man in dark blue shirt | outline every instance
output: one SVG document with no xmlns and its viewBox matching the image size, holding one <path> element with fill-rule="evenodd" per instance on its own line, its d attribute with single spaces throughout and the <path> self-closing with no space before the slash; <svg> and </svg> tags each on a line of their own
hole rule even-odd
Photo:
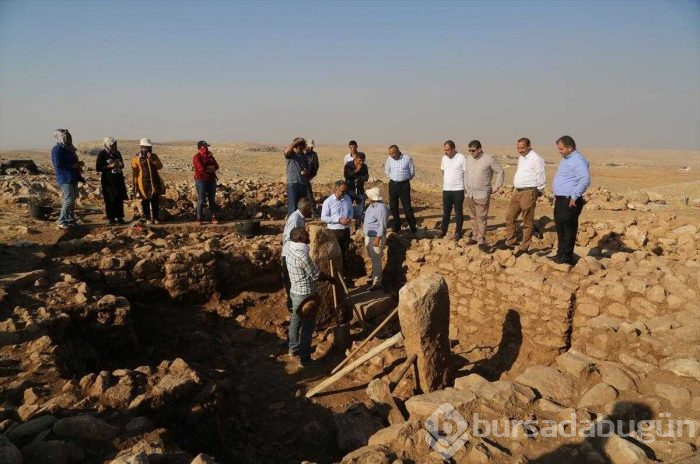
<svg viewBox="0 0 700 464">
<path fill-rule="evenodd" d="M 72 143 L 72 137 L 67 129 L 57 129 L 54 133 L 57 143 L 52 150 L 52 162 L 55 172 L 57 182 L 61 189 L 63 198 L 63 202 L 57 224 L 60 229 L 65 229 L 77 225 L 74 212 L 75 205 L 78 195 L 78 181 L 83 181 L 80 171 L 83 164 L 77 157 L 76 150 Z"/>
</svg>

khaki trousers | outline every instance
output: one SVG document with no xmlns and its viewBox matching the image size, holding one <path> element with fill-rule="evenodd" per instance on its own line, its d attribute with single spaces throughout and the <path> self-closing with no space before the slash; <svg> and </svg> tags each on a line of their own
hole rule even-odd
<svg viewBox="0 0 700 464">
<path fill-rule="evenodd" d="M 531 190 L 514 191 L 506 214 L 506 245 L 511 246 L 515 246 L 516 238 L 516 226 L 515 222 L 518 216 L 522 214 L 522 220 L 523 238 L 518 248 L 524 251 L 529 248 L 534 229 L 534 218 L 537 196 L 537 189 L 529 189 Z"/>
<path fill-rule="evenodd" d="M 485 237 L 490 200 L 490 196 L 488 196 L 484 199 L 466 198 L 466 202 L 472 217 L 472 239 L 476 241 L 479 244 L 486 244 Z"/>
</svg>

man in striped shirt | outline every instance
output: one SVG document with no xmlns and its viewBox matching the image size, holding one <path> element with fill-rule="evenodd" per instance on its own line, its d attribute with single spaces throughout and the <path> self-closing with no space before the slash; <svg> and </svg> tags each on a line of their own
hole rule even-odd
<svg viewBox="0 0 700 464">
<path fill-rule="evenodd" d="M 396 232 L 400 231 L 399 199 L 400 200 L 408 223 L 413 234 L 417 231 L 416 221 L 411 203 L 410 189 L 410 181 L 415 177 L 415 167 L 411 158 L 406 154 L 402 153 L 397 145 L 391 145 L 389 148 L 389 155 L 385 167 L 385 171 L 390 180 L 389 181 L 390 208 L 393 219 L 392 229 Z"/>
<path fill-rule="evenodd" d="M 289 246 L 291 232 L 293 229 L 305 226 L 305 219 L 311 216 L 311 203 L 308 198 L 301 198 L 298 203 L 298 209 L 288 217 L 286 223 L 283 234 L 281 258 L 282 268 L 282 275 L 285 288 L 287 295 L 287 307 L 290 312 L 292 309 L 292 302 L 290 294 L 290 280 L 286 265 L 286 256 Z"/>
<path fill-rule="evenodd" d="M 322 273 L 310 257 L 309 235 L 304 227 L 297 227 L 291 230 L 286 255 L 286 263 L 290 281 L 290 294 L 292 302 L 292 314 L 289 329 L 289 354 L 293 356 L 299 355 L 299 366 L 306 367 L 312 365 L 311 356 L 311 349 L 312 337 L 315 326 L 315 318 L 302 318 L 299 312 L 300 304 L 308 297 L 316 293 L 316 280 L 333 281 L 332 277 Z"/>
</svg>

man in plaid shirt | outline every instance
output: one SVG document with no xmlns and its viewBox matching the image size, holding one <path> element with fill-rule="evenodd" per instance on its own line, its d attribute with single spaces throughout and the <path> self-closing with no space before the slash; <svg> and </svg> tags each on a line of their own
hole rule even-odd
<svg viewBox="0 0 700 464">
<path fill-rule="evenodd" d="M 332 281 L 332 277 L 323 274 L 311 259 L 309 255 L 309 249 L 310 237 L 304 227 L 296 227 L 291 231 L 286 254 L 286 263 L 290 281 L 290 295 L 292 302 L 292 313 L 289 330 L 289 354 L 294 356 L 299 355 L 299 366 L 306 367 L 312 365 L 311 356 L 311 345 L 313 332 L 315 328 L 315 319 L 303 319 L 299 313 L 299 304 L 309 296 L 316 293 L 316 280 Z"/>
</svg>

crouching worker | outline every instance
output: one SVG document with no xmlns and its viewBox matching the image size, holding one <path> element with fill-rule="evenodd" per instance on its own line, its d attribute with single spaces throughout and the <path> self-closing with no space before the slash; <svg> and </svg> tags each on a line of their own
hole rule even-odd
<svg viewBox="0 0 700 464">
<path fill-rule="evenodd" d="M 310 249 L 309 245 L 310 241 L 308 232 L 302 227 L 296 227 L 291 231 L 286 254 L 286 263 L 290 281 L 290 294 L 292 302 L 292 314 L 289 329 L 289 355 L 299 356 L 299 367 L 308 367 L 312 365 L 311 354 L 312 335 L 315 328 L 315 321 L 320 302 L 316 289 L 316 280 L 332 281 L 333 278 L 320 272 L 318 267 L 314 264 L 309 255 Z"/>
<path fill-rule="evenodd" d="M 363 230 L 365 238 L 365 245 L 372 264 L 372 278 L 370 290 L 375 290 L 381 288 L 382 278 L 382 258 L 386 240 L 387 222 L 388 211 L 381 197 L 379 188 L 375 187 L 366 191 L 366 195 L 370 203 L 365 213 L 365 218 L 363 226 Z"/>
</svg>

